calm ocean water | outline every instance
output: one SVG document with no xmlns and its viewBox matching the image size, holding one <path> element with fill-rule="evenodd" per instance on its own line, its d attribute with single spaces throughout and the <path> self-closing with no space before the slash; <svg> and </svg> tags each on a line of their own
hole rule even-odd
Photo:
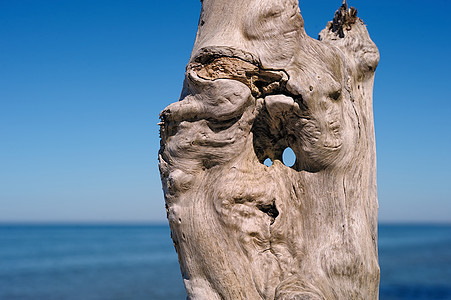
<svg viewBox="0 0 451 300">
<path fill-rule="evenodd" d="M 82 299 L 86 300 L 95 299 L 185 299 L 186 295 L 183 287 L 176 254 L 173 248 L 168 226 L 37 226 L 0 225 L 0 299 Z M 379 229 L 379 249 L 381 272 L 380 300 L 405 299 L 451 299 L 451 226 L 391 225 L 381 225 Z"/>
</svg>

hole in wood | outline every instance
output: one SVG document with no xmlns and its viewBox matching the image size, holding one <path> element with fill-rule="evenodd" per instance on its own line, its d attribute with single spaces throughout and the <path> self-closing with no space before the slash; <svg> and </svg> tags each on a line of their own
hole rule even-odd
<svg viewBox="0 0 451 300">
<path fill-rule="evenodd" d="M 271 159 L 269 158 L 268 158 L 264 161 L 264 165 L 265 165 L 269 167 L 271 167 L 273 163 Z"/>
<path fill-rule="evenodd" d="M 266 204 L 268 205 L 261 204 L 263 205 L 258 205 L 257 208 L 264 213 L 268 215 L 271 219 L 271 223 L 272 225 L 279 214 L 279 211 L 276 209 L 275 201 L 271 204 Z"/>
<path fill-rule="evenodd" d="M 287 147 L 284 151 L 282 157 L 283 162 L 285 166 L 291 167 L 295 164 L 296 158 L 296 156 L 293 150 L 289 147 Z"/>
</svg>

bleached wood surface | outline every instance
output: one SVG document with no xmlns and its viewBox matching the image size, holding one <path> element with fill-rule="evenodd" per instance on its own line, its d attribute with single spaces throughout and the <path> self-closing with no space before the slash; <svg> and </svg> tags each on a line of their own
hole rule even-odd
<svg viewBox="0 0 451 300">
<path fill-rule="evenodd" d="M 376 155 L 372 107 L 372 90 L 374 74 L 379 58 L 378 50 L 370 38 L 365 25 L 356 15 L 356 11 L 344 3 L 316 40 L 306 35 L 297 0 L 203 0 L 197 36 L 189 64 L 180 101 L 169 105 L 161 114 L 161 130 L 160 169 L 171 232 L 189 299 L 378 299 L 379 271 L 377 249 Z M 290 146 L 296 154 L 296 163 L 291 167 L 282 164 L 282 152 Z M 268 157 L 274 163 L 269 168 L 263 163 Z"/>
</svg>

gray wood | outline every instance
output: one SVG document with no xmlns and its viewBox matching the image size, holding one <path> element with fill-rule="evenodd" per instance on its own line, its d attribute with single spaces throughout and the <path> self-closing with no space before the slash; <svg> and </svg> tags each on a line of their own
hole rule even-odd
<svg viewBox="0 0 451 300">
<path fill-rule="evenodd" d="M 159 153 L 160 169 L 171 232 L 189 299 L 378 299 L 379 271 L 377 249 L 377 221 L 376 160 L 372 99 L 374 73 L 380 57 L 377 48 L 371 40 L 363 22 L 345 2 L 316 40 L 306 35 L 297 0 L 203 0 L 197 36 L 188 66 L 180 101 L 170 105 L 161 112 L 161 148 Z M 282 153 L 289 146 L 296 155 L 296 162 L 292 167 L 282 164 Z M 262 163 L 268 158 L 274 163 L 269 167 Z"/>
</svg>

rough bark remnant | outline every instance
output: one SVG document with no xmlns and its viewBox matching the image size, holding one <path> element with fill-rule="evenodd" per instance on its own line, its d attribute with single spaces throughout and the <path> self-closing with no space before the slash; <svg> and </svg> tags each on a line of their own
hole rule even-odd
<svg viewBox="0 0 451 300">
<path fill-rule="evenodd" d="M 355 9 L 343 4 L 316 41 L 306 35 L 297 0 L 203 0 L 197 36 L 189 64 L 180 101 L 169 105 L 161 114 L 161 130 L 160 169 L 172 237 L 178 254 L 185 286 L 190 299 L 378 299 L 379 272 L 376 238 L 377 211 L 375 142 L 372 109 L 372 86 L 379 55 Z M 282 152 L 289 147 L 296 153 L 296 160 L 292 168 L 282 164 Z M 262 163 L 269 158 L 274 163 L 269 167 Z"/>
</svg>

